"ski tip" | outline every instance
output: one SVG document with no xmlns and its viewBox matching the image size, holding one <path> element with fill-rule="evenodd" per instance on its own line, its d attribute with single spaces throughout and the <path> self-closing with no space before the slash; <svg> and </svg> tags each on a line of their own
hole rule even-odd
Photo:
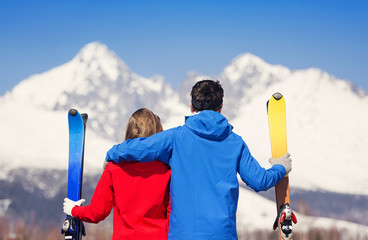
<svg viewBox="0 0 368 240">
<path fill-rule="evenodd" d="M 75 109 L 70 109 L 68 113 L 73 116 L 77 116 L 75 115 L 79 112 Z"/>
<path fill-rule="evenodd" d="M 88 114 L 86 113 L 82 113 L 81 115 L 84 122 L 86 122 L 88 119 Z"/>
<path fill-rule="evenodd" d="M 283 96 L 281 93 L 277 92 L 272 95 L 275 100 L 280 100 Z"/>
</svg>

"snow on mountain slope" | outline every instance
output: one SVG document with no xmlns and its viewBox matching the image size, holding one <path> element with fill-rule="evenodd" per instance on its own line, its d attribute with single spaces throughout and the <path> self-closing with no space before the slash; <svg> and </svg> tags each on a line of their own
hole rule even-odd
<svg viewBox="0 0 368 240">
<path fill-rule="evenodd" d="M 364 173 L 368 166 L 366 159 L 368 152 L 368 124 L 368 95 L 362 90 L 356 88 L 353 84 L 336 78 L 318 69 L 311 69 L 292 71 L 283 66 L 269 64 L 254 55 L 246 53 L 236 57 L 223 71 L 219 77 L 212 77 L 221 81 L 225 91 L 225 95 L 223 113 L 234 127 L 234 131 L 243 137 L 250 147 L 253 154 L 265 168 L 269 166 L 267 159 L 271 157 L 266 109 L 266 101 L 276 92 L 281 92 L 285 97 L 287 105 L 287 115 L 289 151 L 292 155 L 294 167 L 291 176 L 291 185 L 307 189 L 321 189 L 336 192 L 368 195 L 368 175 Z M 183 95 L 195 81 L 203 77 L 197 73 L 192 73 L 184 80 L 178 93 Z"/>
<path fill-rule="evenodd" d="M 25 103 L 26 102 L 30 103 L 34 106 L 42 107 L 51 110 L 58 104 L 63 105 L 67 99 L 66 93 L 72 93 L 75 95 L 86 95 L 89 91 L 96 90 L 96 87 L 101 88 L 108 81 L 116 82 L 119 76 L 120 71 L 127 75 L 130 74 L 128 67 L 112 52 L 105 46 L 98 43 L 90 43 L 85 46 L 72 60 L 60 66 L 54 68 L 44 73 L 33 75 L 20 83 L 9 93 L 5 95 L 5 100 L 15 102 Z M 98 89 L 102 91 L 98 94 L 108 94 L 102 89 Z"/>
<path fill-rule="evenodd" d="M 271 230 L 276 216 L 276 207 L 274 202 L 263 198 L 260 198 L 258 194 L 240 187 L 239 195 L 239 199 L 237 215 L 237 226 L 238 232 L 242 233 L 242 229 L 263 230 Z M 366 226 L 348 222 L 326 218 L 305 216 L 296 212 L 298 223 L 293 225 L 293 231 L 296 233 L 307 232 L 314 228 L 317 229 L 337 229 L 342 230 L 345 234 L 343 239 L 366 239 L 368 236 L 368 227 Z"/>
<path fill-rule="evenodd" d="M 87 124 L 86 145 L 86 169 L 100 170 L 107 150 L 115 143 L 123 139 L 126 123 L 131 114 L 140 107 L 148 107 L 161 117 L 165 128 L 176 126 L 183 123 L 183 112 L 189 112 L 187 107 L 179 101 L 179 97 L 173 89 L 165 83 L 162 77 L 144 78 L 130 71 L 126 64 L 104 45 L 99 43 L 90 43 L 85 46 L 71 61 L 41 74 L 34 75 L 18 84 L 13 90 L 5 94 L 0 100 L 0 131 L 2 132 L 0 158 L 0 164 L 3 168 L 2 174 L 4 175 L 5 170 L 22 166 L 40 168 L 67 168 L 68 140 L 67 113 L 70 108 L 75 108 L 82 112 L 88 113 L 89 119 Z"/>
<path fill-rule="evenodd" d="M 236 132 L 243 136 L 256 158 L 261 160 L 264 166 L 268 166 L 267 158 L 271 157 L 266 109 L 266 101 L 276 92 L 280 92 L 285 96 L 287 107 L 288 149 L 293 158 L 293 170 L 290 175 L 291 185 L 307 189 L 321 189 L 338 192 L 361 194 L 368 194 L 368 184 L 366 172 L 368 165 L 366 158 L 368 151 L 366 147 L 368 143 L 368 127 L 366 123 L 368 119 L 368 97 L 353 91 L 350 84 L 344 81 L 336 79 L 328 74 L 317 69 L 310 69 L 293 72 L 281 81 L 268 86 L 263 92 L 253 96 L 251 101 L 241 101 L 242 107 L 239 111 L 238 117 L 232 121 Z"/>
<path fill-rule="evenodd" d="M 368 166 L 366 159 L 368 152 L 367 118 L 368 98 L 366 93 L 356 89 L 348 82 L 337 79 L 318 69 L 292 71 L 280 65 L 270 65 L 252 54 L 243 54 L 235 58 L 224 70 L 220 76 L 203 76 L 197 73 L 190 73 L 182 84 L 178 94 L 159 76 L 145 78 L 131 71 L 125 63 L 104 45 L 99 43 L 90 43 L 85 46 L 71 61 L 44 73 L 35 75 L 23 81 L 12 90 L 0 98 L 0 128 L 2 132 L 0 158 L 0 163 L 6 168 L 21 166 L 48 167 L 66 167 L 67 119 L 68 108 L 75 108 L 90 115 L 87 127 L 86 154 L 90 154 L 93 167 L 97 169 L 107 150 L 112 144 L 123 139 L 123 131 L 130 114 L 140 107 L 148 107 L 161 117 L 165 129 L 185 123 L 183 115 L 190 115 L 188 104 L 190 89 L 194 82 L 204 78 L 219 79 L 224 87 L 225 93 L 223 114 L 228 117 L 236 132 L 242 136 L 249 146 L 253 154 L 265 168 L 269 166 L 268 159 L 270 155 L 266 103 L 273 93 L 279 91 L 284 95 L 287 103 L 288 142 L 294 165 L 291 175 L 291 185 L 307 189 L 322 189 L 345 193 L 368 194 L 368 186 L 367 176 L 364 171 Z"/>
<path fill-rule="evenodd" d="M 247 97 L 249 98 L 249 95 L 257 93 L 264 91 L 266 87 L 276 82 L 280 82 L 281 81 L 290 74 L 290 70 L 280 65 L 271 65 L 265 62 L 258 57 L 249 53 L 247 53 L 239 56 L 234 59 L 223 71 L 220 77 L 225 87 L 228 87 L 229 93 L 232 95 L 241 96 L 242 98 Z"/>
<path fill-rule="evenodd" d="M 27 105 L 52 111 L 66 111 L 71 108 L 80 109 L 90 114 L 89 128 L 105 138 L 121 140 L 123 135 L 122 131 L 125 126 L 130 115 L 140 107 L 147 107 L 152 110 L 171 126 L 178 117 L 186 108 L 180 101 L 175 91 L 159 75 L 151 78 L 145 78 L 131 71 L 124 62 L 104 45 L 100 43 L 94 42 L 86 45 L 71 61 L 41 74 L 34 75 L 18 84 L 11 92 L 6 93 L 4 97 L 0 99 L 0 104 L 9 103 L 16 105 Z"/>
<path fill-rule="evenodd" d="M 0 172 L 0 178 L 6 177 L 7 170 L 22 167 L 29 168 L 54 169 L 67 169 L 68 165 L 68 125 L 67 112 L 60 111 L 56 112 L 52 112 L 37 108 L 20 105 L 16 107 L 10 104 L 0 105 L 0 120 L 1 118 L 0 131 L 2 133 L 1 144 L 0 165 L 2 170 Z M 106 152 L 114 143 L 98 136 L 94 132 L 87 129 L 86 136 L 85 165 L 86 173 L 94 173 L 97 171 L 101 171 Z"/>
</svg>

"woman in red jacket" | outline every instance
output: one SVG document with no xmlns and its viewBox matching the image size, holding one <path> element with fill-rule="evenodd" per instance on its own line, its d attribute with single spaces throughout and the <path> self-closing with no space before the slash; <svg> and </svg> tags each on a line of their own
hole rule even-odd
<svg viewBox="0 0 368 240">
<path fill-rule="evenodd" d="M 112 208 L 114 207 L 113 220 L 113 239 L 167 239 L 168 231 L 168 223 L 170 211 L 170 198 L 169 194 L 170 176 L 170 170 L 168 166 L 160 161 L 156 160 L 157 161 L 144 163 L 132 162 L 126 162 L 118 164 L 108 163 L 97 185 L 90 204 L 86 206 L 80 206 L 84 201 L 84 199 L 75 202 L 66 198 L 64 200 L 64 211 L 65 213 L 83 221 L 91 223 L 97 223 L 103 220 L 109 215 Z M 159 117 L 146 108 L 142 108 L 133 113 L 128 122 L 126 132 L 126 140 L 141 137 L 147 137 L 163 130 Z"/>
</svg>

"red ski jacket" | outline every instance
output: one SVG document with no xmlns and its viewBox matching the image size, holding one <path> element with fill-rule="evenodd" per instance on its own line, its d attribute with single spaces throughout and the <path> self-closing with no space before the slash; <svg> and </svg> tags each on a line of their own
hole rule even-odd
<svg viewBox="0 0 368 240">
<path fill-rule="evenodd" d="M 159 240 L 168 238 L 168 226 L 170 211 L 170 194 L 169 196 L 170 176 L 171 173 L 168 165 L 158 161 L 144 163 L 132 162 L 126 162 L 118 164 L 112 163 L 108 163 L 97 185 L 90 204 L 86 206 L 75 206 L 71 212 L 73 216 L 83 221 L 91 223 L 97 223 L 103 220 L 109 215 L 112 208 L 114 207 L 113 220 L 113 235 L 112 239 L 155 239 Z"/>
</svg>

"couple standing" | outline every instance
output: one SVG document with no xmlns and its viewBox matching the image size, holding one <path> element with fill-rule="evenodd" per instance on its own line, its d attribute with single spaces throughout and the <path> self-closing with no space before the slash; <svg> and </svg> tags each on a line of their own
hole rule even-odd
<svg viewBox="0 0 368 240">
<path fill-rule="evenodd" d="M 64 199 L 64 212 L 83 221 L 96 223 L 106 218 L 114 206 L 113 226 L 113 239 L 186 239 L 190 240 L 203 239 L 215 239 L 228 240 L 237 239 L 236 222 L 236 215 L 239 191 L 237 175 L 250 187 L 256 191 L 264 191 L 275 186 L 291 169 L 291 161 L 289 153 L 278 159 L 269 159 L 272 167 L 268 169 L 262 168 L 250 152 L 246 144 L 241 137 L 233 132 L 232 127 L 221 113 L 224 93 L 219 81 L 201 80 L 194 85 L 191 92 L 191 112 L 198 113 L 185 118 L 185 125 L 163 131 L 159 117 L 147 109 L 139 109 L 130 117 L 126 131 L 126 141 L 111 148 L 106 156 L 107 165 L 96 188 L 90 205 L 80 206 L 84 199 L 76 202 Z"/>
</svg>

